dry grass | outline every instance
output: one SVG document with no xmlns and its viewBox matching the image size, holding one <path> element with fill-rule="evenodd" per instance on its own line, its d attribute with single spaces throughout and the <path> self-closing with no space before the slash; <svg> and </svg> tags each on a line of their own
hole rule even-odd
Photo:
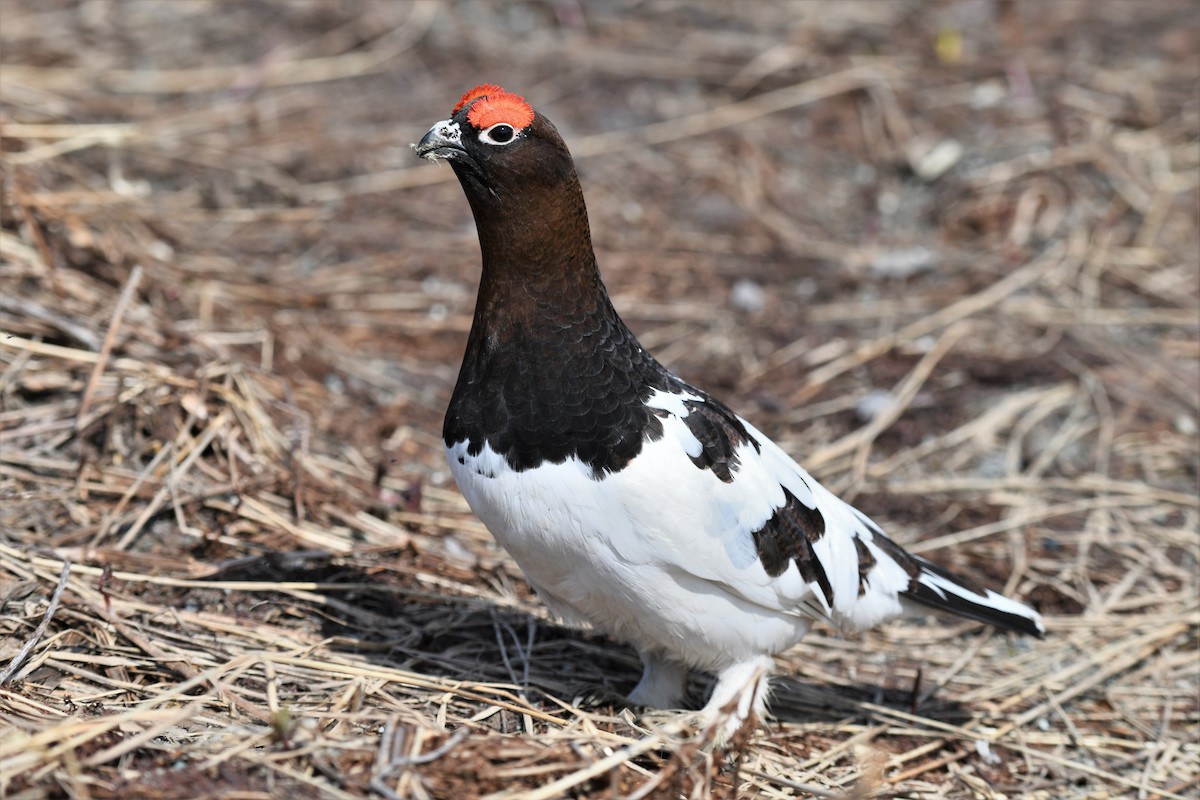
<svg viewBox="0 0 1200 800">
<path fill-rule="evenodd" d="M 3 9 L 3 218 L 0 258 L 0 797 L 635 797 L 1196 798 L 1200 779 L 1200 703 L 1197 696 L 1200 253 L 1200 13 L 1182 2 L 535 3 L 8 1 Z M 663 715 L 639 718 L 611 700 L 637 680 L 637 657 L 619 643 L 554 625 L 446 479 L 438 428 L 469 323 L 478 260 L 468 212 L 449 171 L 415 163 L 407 148 L 468 86 L 487 79 L 524 93 L 559 123 L 579 159 L 603 268 L 617 304 L 648 345 L 680 373 L 723 396 L 912 547 L 1041 606 L 1051 635 L 1033 643 L 947 620 L 909 620 L 848 642 L 821 630 L 781 658 L 774 721 L 720 751 Z"/>
</svg>

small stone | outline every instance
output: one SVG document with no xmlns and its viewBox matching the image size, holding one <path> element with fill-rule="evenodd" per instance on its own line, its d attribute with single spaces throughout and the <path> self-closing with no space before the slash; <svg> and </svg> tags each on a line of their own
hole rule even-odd
<svg viewBox="0 0 1200 800">
<path fill-rule="evenodd" d="M 873 390 L 863 397 L 859 399 L 855 405 L 855 413 L 862 422 L 869 422 L 885 413 L 895 406 L 896 400 L 893 394 L 886 390 Z"/>
<path fill-rule="evenodd" d="M 995 765 L 1001 763 L 1001 758 L 990 750 L 990 741 L 979 739 L 974 742 L 975 749 L 977 753 L 984 762 L 990 765 Z"/>
<path fill-rule="evenodd" d="M 899 210 L 900 204 L 900 198 L 895 192 L 887 191 L 879 192 L 876 202 L 877 209 L 883 216 L 892 216 Z"/>
<path fill-rule="evenodd" d="M 985 479 L 997 479 L 1002 478 L 1008 473 L 1008 461 L 1006 453 L 1002 451 L 990 451 L 982 456 L 971 471 L 973 477 Z"/>
<path fill-rule="evenodd" d="M 948 138 L 934 142 L 922 137 L 914 137 L 909 143 L 907 155 L 910 165 L 919 178 L 929 183 L 940 177 L 955 165 L 964 155 L 964 148 L 958 141 Z"/>
<path fill-rule="evenodd" d="M 920 246 L 903 249 L 886 251 L 878 254 L 869 263 L 868 268 L 873 275 L 884 278 L 904 279 L 920 273 L 933 269 L 937 262 L 936 254 L 928 248 Z"/>
<path fill-rule="evenodd" d="M 761 285 L 756 282 L 746 279 L 739 279 L 732 287 L 730 298 L 731 305 L 737 310 L 752 313 L 760 313 L 765 306 L 765 293 Z"/>
<path fill-rule="evenodd" d="M 969 106 L 974 109 L 984 109 L 996 106 L 1006 98 L 1008 93 L 1005 83 L 997 80 L 982 83 L 974 87 L 970 93 Z"/>
<path fill-rule="evenodd" d="M 148 246 L 147 251 L 149 255 L 159 261 L 168 262 L 174 258 L 175 252 L 171 245 L 162 240 L 155 240 Z"/>
<path fill-rule="evenodd" d="M 816 280 L 812 278 L 801 278 L 794 283 L 793 290 L 796 297 L 805 301 L 815 298 L 820 290 L 820 286 Z"/>
</svg>

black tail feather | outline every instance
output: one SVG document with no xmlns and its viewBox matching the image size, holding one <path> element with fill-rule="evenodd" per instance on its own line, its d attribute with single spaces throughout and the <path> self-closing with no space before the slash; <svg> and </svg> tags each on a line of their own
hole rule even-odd
<svg viewBox="0 0 1200 800">
<path fill-rule="evenodd" d="M 996 592 L 975 586 L 971 582 L 928 560 L 909 554 L 920 569 L 910 582 L 909 590 L 901 594 L 922 605 L 1016 632 L 1044 638 L 1045 629 L 1036 611 Z"/>
</svg>

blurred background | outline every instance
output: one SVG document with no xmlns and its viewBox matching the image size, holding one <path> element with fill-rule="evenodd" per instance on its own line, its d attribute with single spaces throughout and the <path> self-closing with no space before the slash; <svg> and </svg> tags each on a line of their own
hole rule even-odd
<svg viewBox="0 0 1200 800">
<path fill-rule="evenodd" d="M 922 670 L 969 710 L 987 706 L 1061 759 L 972 764 L 993 785 L 1046 785 L 1049 798 L 1111 786 L 1187 793 L 1195 788 L 1197 709 L 1181 654 L 1196 637 L 1197 418 L 1200 389 L 1200 6 L 1188 0 L 884 0 L 769 2 L 265 0 L 0 0 L 0 144 L 0 546 L 10 576 L 36 581 L 42 601 L 6 623 L 14 644 L 31 633 L 60 574 L 46 552 L 78 561 L 65 597 L 81 630 L 105 628 L 94 594 L 107 566 L 123 614 L 183 608 L 190 626 L 244 618 L 312 647 L 342 635 L 328 658 L 358 660 L 373 641 L 417 672 L 494 682 L 515 679 L 497 655 L 494 608 L 554 630 L 510 563 L 472 519 L 443 467 L 439 430 L 469 328 L 479 267 L 473 220 L 449 167 L 418 162 L 409 147 L 473 85 L 490 81 L 522 95 L 557 125 L 577 159 L 602 272 L 618 309 L 648 348 L 677 373 L 725 399 L 821 477 L 920 552 L 1041 606 L 1055 635 L 1038 657 L 990 639 L 965 668 L 953 628 L 907 622 L 853 644 L 827 638 L 791 657 L 785 671 L 836 687 L 834 702 L 796 688 L 780 691 L 780 713 L 835 702 L 831 718 L 879 722 L 867 685 L 913 695 Z M 540 638 L 532 682 L 569 700 L 580 682 L 627 691 L 637 677 L 633 654 L 595 637 L 561 632 Z M 168 637 L 126 666 L 121 703 L 76 674 L 73 692 L 126 708 L 154 702 L 162 655 L 184 645 Z M 294 614 L 265 612 L 249 579 L 354 582 L 337 610 L 285 592 Z M 958 785 L 944 764 L 911 774 L 916 744 L 888 738 L 892 781 Z M 842 742 L 787 725 L 771 733 L 780 765 Z M 832 756 L 815 781 L 844 786 L 867 772 L 848 756 Z M 211 663 L 265 645 L 227 625 Z M 305 672 L 290 700 L 299 717 L 328 697 Z M 57 682 L 25 672 L 26 694 L 60 710 Z M 68 712 L 9 711 L 31 730 L 52 730 Z M 1119 739 L 1069 765 L 1081 732 Z M 169 582 L 201 576 L 227 590 L 205 592 Z M 61 757 L 46 750 L 43 775 L 64 775 Z M 100 654 L 102 634 L 71 646 Z M 158 765 L 156 753 L 138 750 L 134 765 Z M 362 725 L 379 723 L 370 692 Z"/>
<path fill-rule="evenodd" d="M 141 263 L 167 318 L 237 352 L 261 346 L 237 337 L 265 336 L 273 369 L 299 382 L 321 381 L 352 408 L 366 401 L 385 411 L 409 393 L 438 412 L 448 392 L 470 314 L 478 266 L 471 217 L 449 170 L 416 162 L 408 147 L 470 87 L 486 80 L 523 94 L 558 125 L 578 158 L 602 268 L 621 311 L 671 367 L 699 383 L 746 397 L 752 414 L 795 413 L 806 396 L 789 385 L 855 345 L 847 336 L 889 334 L 1012 272 L 1054 242 L 1086 261 L 1096 248 L 1121 251 L 1107 263 L 1077 264 L 1068 287 L 1047 287 L 1017 314 L 978 325 L 959 352 L 988 350 L 987 378 L 1006 383 L 1058 368 L 1059 329 L 1089 306 L 1125 309 L 1195 300 L 1191 269 L 1147 282 L 1148 248 L 1195 266 L 1197 11 L 1191 2 L 1019 3 L 1008 0 L 708 3 L 704 2 L 224 2 L 133 0 L 29 3 L 5 0 L 3 90 L 9 221 L 33 213 L 62 233 L 63 257 L 116 284 Z M 911 366 L 886 353 L 858 380 L 886 390 Z M 1146 328 L 1119 326 L 1112 334 L 1135 349 Z M 851 386 L 834 384 L 823 395 L 832 400 Z"/>
</svg>

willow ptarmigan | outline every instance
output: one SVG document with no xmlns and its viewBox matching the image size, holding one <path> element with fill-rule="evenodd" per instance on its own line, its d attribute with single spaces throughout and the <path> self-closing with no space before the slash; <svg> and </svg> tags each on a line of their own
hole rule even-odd
<svg viewBox="0 0 1200 800">
<path fill-rule="evenodd" d="M 763 713 L 773 655 L 798 642 L 816 619 L 850 633 L 928 607 L 1040 637 L 1044 629 L 1036 611 L 963 579 L 893 543 L 868 517 L 829 492 L 773 442 L 716 399 L 672 374 L 644 349 L 614 310 L 597 269 L 584 200 L 570 153 L 553 125 L 520 96 L 483 84 L 464 94 L 448 119 L 436 123 L 414 148 L 424 159 L 449 161 L 473 210 L 482 254 L 482 277 L 465 355 L 444 423 L 443 439 L 452 473 L 471 508 L 516 561 L 549 610 L 568 621 L 589 624 L 637 647 L 645 672 L 628 699 L 637 705 L 680 708 L 690 667 L 716 674 L 715 688 L 701 716 L 731 732 L 753 713 Z"/>
</svg>

